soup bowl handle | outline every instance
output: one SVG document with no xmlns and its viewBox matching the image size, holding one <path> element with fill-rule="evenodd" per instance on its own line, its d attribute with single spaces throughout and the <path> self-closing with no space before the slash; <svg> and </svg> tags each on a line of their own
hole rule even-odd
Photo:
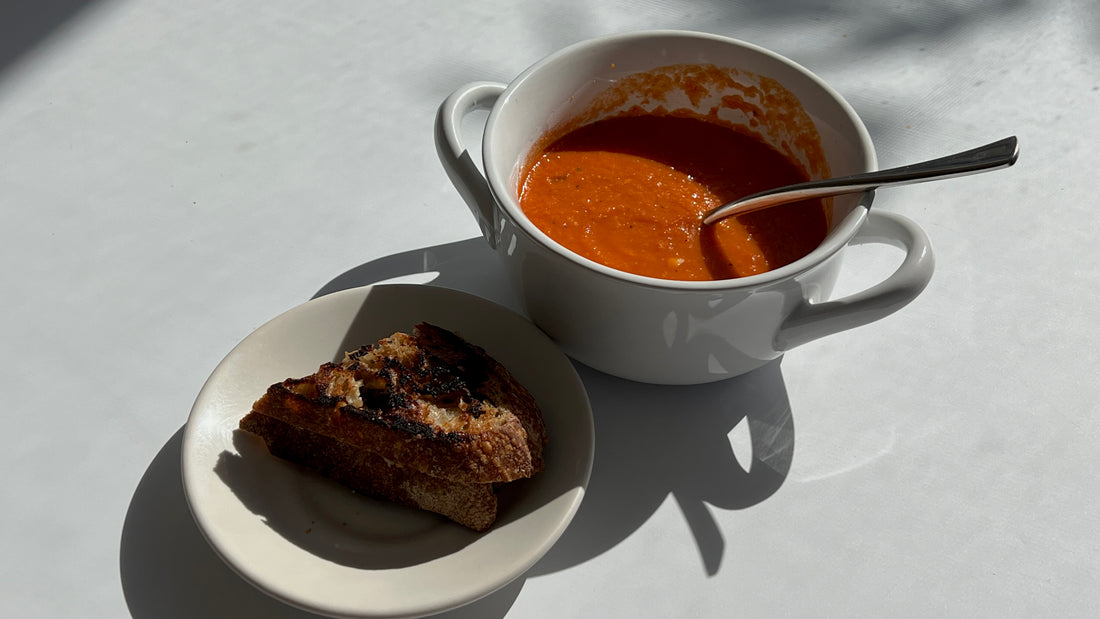
<svg viewBox="0 0 1100 619">
<path fill-rule="evenodd" d="M 916 298 L 928 284 L 934 271 L 934 257 L 929 240 L 924 232 L 915 222 L 895 213 L 873 210 L 868 213 L 868 219 L 849 244 L 886 243 L 906 250 L 906 256 L 895 272 L 883 281 L 865 290 L 839 299 L 816 303 L 805 301 L 791 313 L 782 325 L 775 339 L 776 351 L 784 351 L 828 335 L 870 323 L 885 317 L 900 309 Z"/>
<path fill-rule="evenodd" d="M 480 171 L 462 140 L 462 122 L 465 117 L 476 110 L 491 108 L 506 88 L 504 84 L 489 82 L 473 82 L 460 87 L 445 99 L 438 110 L 435 125 L 435 141 L 438 156 L 449 178 L 477 220 L 481 230 L 489 245 L 495 249 L 498 235 L 494 225 L 495 201 L 487 181 Z"/>
</svg>

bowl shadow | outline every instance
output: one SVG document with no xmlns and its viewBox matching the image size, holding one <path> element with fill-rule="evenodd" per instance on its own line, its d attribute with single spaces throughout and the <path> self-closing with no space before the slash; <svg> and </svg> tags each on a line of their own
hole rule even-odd
<svg viewBox="0 0 1100 619">
<path fill-rule="evenodd" d="M 746 509 L 763 501 L 780 489 L 790 469 L 794 447 L 793 418 L 778 359 L 752 372 L 717 383 L 687 387 L 640 384 L 616 378 L 582 367 L 581 376 L 589 392 L 595 419 L 595 458 L 589 485 L 580 509 L 560 540 L 527 575 L 531 576 L 563 570 L 605 553 L 641 527 L 671 494 L 692 534 L 704 572 L 711 577 L 720 571 L 725 553 L 725 535 L 708 506 L 722 510 Z"/>
</svg>

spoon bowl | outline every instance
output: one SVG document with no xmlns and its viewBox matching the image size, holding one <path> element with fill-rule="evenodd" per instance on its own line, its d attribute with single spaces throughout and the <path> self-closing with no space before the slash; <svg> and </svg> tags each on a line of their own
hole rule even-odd
<svg viewBox="0 0 1100 619">
<path fill-rule="evenodd" d="M 748 213 L 791 202 L 873 190 L 884 187 L 918 183 L 979 173 L 1008 167 L 1014 164 L 1018 158 L 1019 150 L 1017 137 L 1012 136 L 977 148 L 929 161 L 883 170 L 790 185 L 753 194 L 715 208 L 704 216 L 703 225 L 709 225 L 727 217 Z"/>
</svg>

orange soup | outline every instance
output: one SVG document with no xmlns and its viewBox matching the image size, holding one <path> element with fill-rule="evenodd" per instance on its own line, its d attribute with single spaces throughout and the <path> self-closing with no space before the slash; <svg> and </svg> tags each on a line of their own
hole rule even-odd
<svg viewBox="0 0 1100 619">
<path fill-rule="evenodd" d="M 693 117 L 665 115 L 625 115 L 582 126 L 549 143 L 532 157 L 520 183 L 520 205 L 532 222 L 554 240 L 578 254 L 615 269 L 656 278 L 679 280 L 718 280 L 753 275 L 783 266 L 809 253 L 825 238 L 827 219 L 821 200 L 806 201 L 759 211 L 704 227 L 701 222 L 703 215 L 719 205 L 762 190 L 808 180 L 801 168 L 764 142 L 726 126 Z"/>
</svg>

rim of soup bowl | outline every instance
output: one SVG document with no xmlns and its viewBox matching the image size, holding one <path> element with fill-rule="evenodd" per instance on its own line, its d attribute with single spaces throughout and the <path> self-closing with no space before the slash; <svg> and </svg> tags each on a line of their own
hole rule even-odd
<svg viewBox="0 0 1100 619">
<path fill-rule="evenodd" d="M 607 277 L 641 286 L 680 291 L 715 291 L 758 287 L 790 278 L 817 266 L 844 248 L 856 234 L 866 219 L 874 197 L 874 191 L 869 191 L 859 195 L 858 202 L 844 217 L 829 230 L 825 238 L 816 248 L 804 256 L 781 267 L 758 274 L 735 278 L 712 280 L 679 280 L 650 277 L 612 268 L 578 254 L 562 245 L 540 229 L 526 216 L 510 188 L 508 174 L 499 172 L 515 163 L 499 168 L 489 139 L 483 145 L 483 155 L 489 188 L 499 207 L 505 210 L 513 222 L 539 244 L 571 262 Z M 624 32 L 586 40 L 563 48 L 545 57 L 529 67 L 513 80 L 500 95 L 497 106 L 507 101 L 534 74 L 545 66 L 585 48 L 633 39 L 668 37 L 703 39 L 731 44 L 768 57 L 795 70 L 818 87 L 837 105 L 852 124 L 862 149 L 864 171 L 877 170 L 877 154 L 865 124 L 847 100 L 820 77 L 802 65 L 778 53 L 750 42 L 715 34 L 695 31 L 662 29 Z M 486 121 L 485 137 L 493 134 L 498 117 L 495 105 Z M 504 188 L 504 195 L 498 195 L 497 187 Z"/>
</svg>

